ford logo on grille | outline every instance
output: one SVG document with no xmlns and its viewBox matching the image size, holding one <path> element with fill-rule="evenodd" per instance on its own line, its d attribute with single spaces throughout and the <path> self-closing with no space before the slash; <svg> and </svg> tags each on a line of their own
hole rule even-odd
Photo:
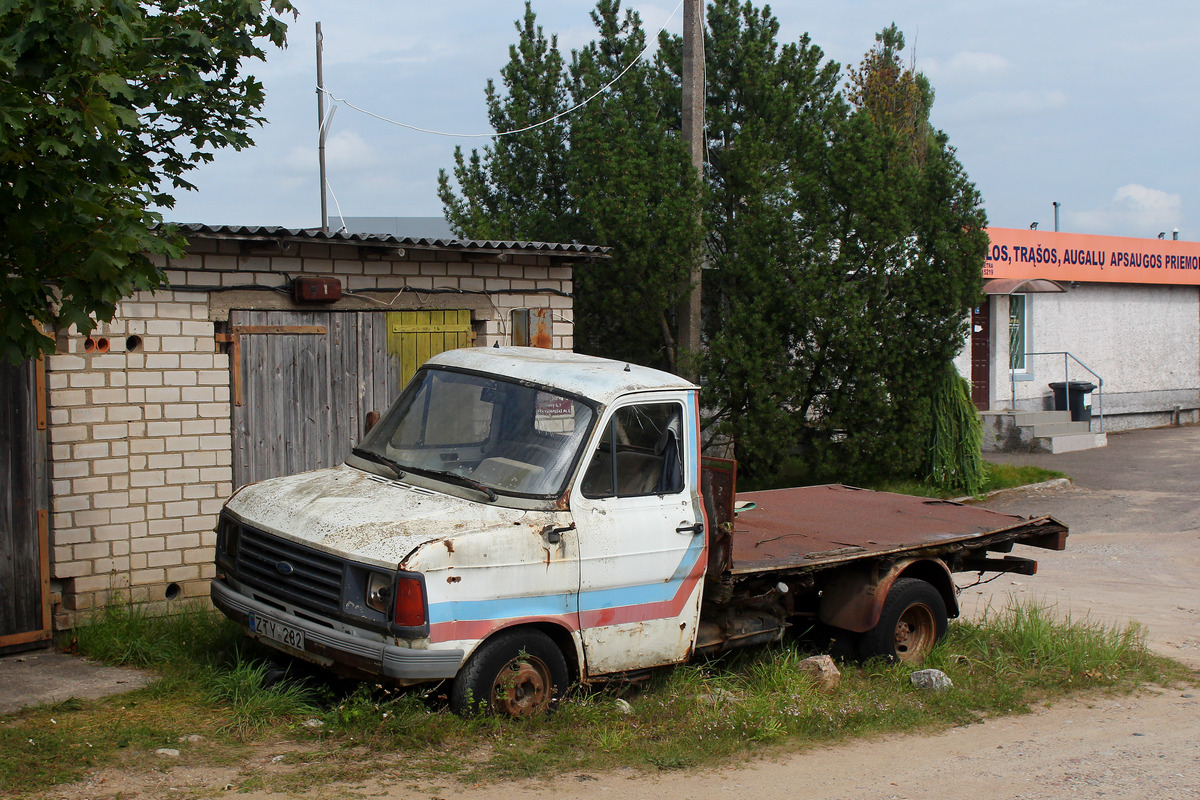
<svg viewBox="0 0 1200 800">
<path fill-rule="evenodd" d="M 282 575 L 291 575 L 295 570 L 294 566 L 290 563 L 286 561 L 278 561 L 275 565 L 276 570 Z"/>
</svg>

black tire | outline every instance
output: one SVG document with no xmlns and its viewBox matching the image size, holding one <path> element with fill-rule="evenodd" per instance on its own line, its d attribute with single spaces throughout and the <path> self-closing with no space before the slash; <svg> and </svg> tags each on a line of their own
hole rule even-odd
<svg viewBox="0 0 1200 800">
<path fill-rule="evenodd" d="M 527 717 L 545 713 L 554 707 L 569 683 L 569 675 L 564 655 L 548 636 L 536 630 L 514 630 L 501 632 L 485 642 L 473 653 L 455 679 L 450 694 L 451 710 L 461 715 L 482 712 L 504 716 Z"/>
<path fill-rule="evenodd" d="M 929 583 L 920 579 L 900 578 L 893 585 L 884 603 L 879 622 L 876 626 L 862 635 L 859 645 L 860 655 L 863 659 L 879 656 L 889 661 L 899 661 L 907 663 L 921 663 L 947 630 L 948 619 L 945 603 L 940 593 Z"/>
</svg>

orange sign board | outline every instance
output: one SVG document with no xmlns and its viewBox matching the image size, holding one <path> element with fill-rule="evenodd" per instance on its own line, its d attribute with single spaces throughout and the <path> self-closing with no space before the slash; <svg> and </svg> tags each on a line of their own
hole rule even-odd
<svg viewBox="0 0 1200 800">
<path fill-rule="evenodd" d="M 984 278 L 1039 278 L 1062 281 L 1122 283 L 1200 285 L 1200 243 L 1183 241 L 1118 237 L 1004 228 L 987 228 L 990 244 L 983 271 Z"/>
</svg>

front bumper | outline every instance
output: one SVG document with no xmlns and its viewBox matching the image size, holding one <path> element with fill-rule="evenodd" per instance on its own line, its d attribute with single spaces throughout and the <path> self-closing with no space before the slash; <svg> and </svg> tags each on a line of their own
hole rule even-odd
<svg viewBox="0 0 1200 800">
<path fill-rule="evenodd" d="M 297 654 L 309 660 L 330 666 L 332 670 L 365 676 L 382 676 L 403 683 L 412 683 L 454 678 L 465 656 L 462 650 L 429 650 L 402 647 L 371 639 L 357 637 L 282 611 L 245 595 L 219 580 L 212 580 L 210 593 L 213 604 L 228 617 L 248 629 L 250 611 L 270 618 L 283 619 L 288 625 L 303 631 L 305 651 Z"/>
</svg>

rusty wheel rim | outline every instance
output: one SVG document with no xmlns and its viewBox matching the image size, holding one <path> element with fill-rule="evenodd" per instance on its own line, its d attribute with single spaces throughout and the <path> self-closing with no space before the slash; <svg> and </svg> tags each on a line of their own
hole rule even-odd
<svg viewBox="0 0 1200 800">
<path fill-rule="evenodd" d="M 915 604 L 904 610 L 897 622 L 895 630 L 895 650 L 898 660 L 910 663 L 922 661 L 935 644 L 937 634 L 935 617 L 932 610 L 924 604 Z"/>
<path fill-rule="evenodd" d="M 508 662 L 500 671 L 492 686 L 492 711 L 516 717 L 525 717 L 539 714 L 548 709 L 552 698 L 553 684 L 549 667 L 539 658 L 525 655 Z"/>
</svg>

